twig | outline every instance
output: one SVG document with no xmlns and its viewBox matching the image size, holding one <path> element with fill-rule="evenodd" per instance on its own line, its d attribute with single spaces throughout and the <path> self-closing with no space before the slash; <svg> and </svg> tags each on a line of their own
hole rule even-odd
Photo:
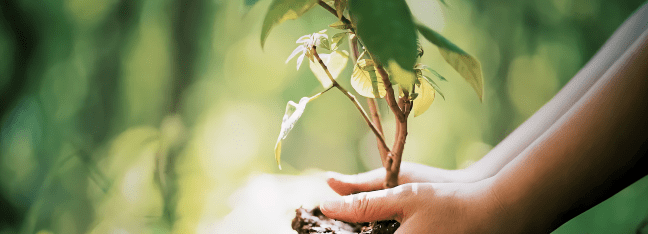
<svg viewBox="0 0 648 234">
<path fill-rule="evenodd" d="M 350 99 L 361 113 L 364 119 L 369 126 L 372 131 L 376 136 L 379 140 L 380 144 L 386 149 L 389 149 L 380 130 L 378 131 L 377 127 L 372 123 L 367 114 L 358 101 L 354 96 L 341 86 L 338 82 L 334 80 L 328 69 L 317 53 L 315 46 L 311 47 L 313 56 L 316 58 L 328 76 L 334 86 L 338 89 Z"/>
<path fill-rule="evenodd" d="M 327 4 L 321 0 L 317 3 L 321 6 L 337 17 L 337 11 Z M 342 16 L 341 19 L 342 22 L 349 25 L 352 25 L 349 19 L 348 19 L 344 16 Z M 355 35 L 355 30 L 354 28 L 350 28 L 350 29 Z"/>
<path fill-rule="evenodd" d="M 395 115 L 398 121 L 398 122 L 402 122 L 406 121 L 406 118 L 402 111 L 399 107 L 397 103 L 394 95 L 394 91 L 392 87 L 392 85 L 389 79 L 389 76 L 382 65 L 376 62 L 375 61 L 376 66 L 375 64 L 376 69 L 382 77 L 384 85 L 386 90 L 386 94 L 385 98 L 390 108 Z M 374 58 L 371 54 L 372 53 L 368 53 L 370 54 L 372 58 Z"/>
<path fill-rule="evenodd" d="M 384 136 L 384 132 L 382 128 L 381 119 L 376 101 L 374 98 L 368 98 L 367 96 L 366 100 L 369 107 L 370 112 L 373 122 L 380 133 Z M 358 47 L 358 42 L 357 37 L 349 37 L 349 43 L 351 51 L 352 56 L 354 59 L 354 65 L 358 59 L 359 54 Z M 382 162 L 386 161 L 388 153 L 390 153 L 388 149 L 383 147 L 380 143 L 380 139 L 377 137 L 378 144 L 377 145 Z"/>
<path fill-rule="evenodd" d="M 383 188 L 391 188 L 398 185 L 398 178 L 400 166 L 406 138 L 408 133 L 407 130 L 407 118 L 411 110 L 412 102 L 409 98 L 409 94 L 407 93 L 397 101 L 394 92 L 389 76 L 382 65 L 376 61 L 375 66 L 383 80 L 386 91 L 385 99 L 396 118 L 396 134 L 393 151 L 390 151 L 385 142 L 378 112 L 376 104 L 374 99 L 367 99 L 370 110 L 372 114 L 373 124 L 368 118 L 366 114 L 353 95 L 344 90 L 332 77 L 324 64 L 313 47 L 313 53 L 320 63 L 335 86 L 339 89 L 346 95 L 353 100 L 355 105 L 362 113 L 365 120 L 369 125 L 376 136 L 379 143 L 378 147 L 381 155 L 381 159 L 383 166 L 386 170 L 386 176 Z M 337 17 L 337 11 L 327 4 L 320 0 L 318 4 Z M 356 38 L 356 41 L 351 41 L 351 46 L 357 61 L 357 41 L 360 38 Z M 345 24 L 352 24 L 346 17 L 342 16 L 341 19 Z M 355 33 L 355 28 L 350 28 L 351 32 Z M 374 58 L 370 51 L 367 51 L 370 56 Z"/>
</svg>

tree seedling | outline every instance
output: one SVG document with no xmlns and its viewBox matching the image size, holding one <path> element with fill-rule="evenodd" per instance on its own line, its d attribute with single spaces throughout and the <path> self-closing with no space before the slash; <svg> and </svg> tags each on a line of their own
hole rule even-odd
<svg viewBox="0 0 648 234">
<path fill-rule="evenodd" d="M 444 98 L 435 80 L 426 74 L 441 81 L 447 81 L 444 77 L 428 66 L 417 62 L 424 53 L 418 41 L 418 33 L 437 47 L 445 61 L 459 73 L 472 87 L 481 101 L 483 97 L 483 78 L 479 61 L 433 30 L 415 21 L 405 0 L 382 0 L 378 1 L 362 0 L 273 0 L 263 22 L 261 37 L 262 47 L 273 27 L 289 19 L 296 19 L 318 5 L 334 15 L 330 28 L 343 31 L 329 36 L 326 29 L 297 39 L 298 46 L 287 59 L 286 64 L 297 56 L 297 70 L 307 58 L 311 70 L 325 89 L 311 97 L 302 97 L 297 104 L 292 101 L 288 102 L 281 126 L 281 130 L 275 146 L 275 158 L 281 170 L 280 162 L 282 143 L 303 113 L 307 104 L 333 88 L 339 89 L 354 104 L 377 139 L 377 143 L 383 167 L 386 169 L 385 188 L 390 188 L 397 185 L 399 170 L 407 134 L 408 117 L 413 112 L 415 117 L 424 113 L 434 100 L 437 92 Z M 350 53 L 339 48 L 346 38 L 349 42 L 353 66 L 351 86 L 360 95 L 365 97 L 370 110 L 370 116 L 363 108 L 356 97 L 335 80 L 348 63 Z M 384 99 L 395 117 L 396 122 L 395 141 L 390 149 L 384 137 L 376 99 Z M 323 50 L 329 53 L 320 53 L 317 49 Z M 445 1 L 439 0 L 445 5 Z"/>
</svg>

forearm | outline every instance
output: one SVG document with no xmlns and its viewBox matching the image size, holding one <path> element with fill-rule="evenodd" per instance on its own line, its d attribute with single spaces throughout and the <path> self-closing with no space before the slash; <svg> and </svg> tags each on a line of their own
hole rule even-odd
<svg viewBox="0 0 648 234">
<path fill-rule="evenodd" d="M 626 20 L 582 70 L 580 70 L 570 82 L 563 87 L 560 92 L 532 116 L 515 130 L 479 161 L 466 170 L 467 180 L 474 181 L 492 176 L 518 155 L 570 109 L 615 62 L 641 34 L 642 30 L 648 23 L 648 3 L 634 13 L 630 18 Z"/>
<path fill-rule="evenodd" d="M 640 151 L 645 151 L 648 138 L 648 68 L 648 31 L 645 31 L 637 40 L 583 97 L 543 134 L 510 163 L 503 168 L 494 178 L 492 187 L 504 207 L 511 207 L 508 211 L 521 221 L 525 232 L 549 232 L 579 213 L 606 199 L 625 187 L 648 173 L 645 169 L 648 161 Z"/>
</svg>

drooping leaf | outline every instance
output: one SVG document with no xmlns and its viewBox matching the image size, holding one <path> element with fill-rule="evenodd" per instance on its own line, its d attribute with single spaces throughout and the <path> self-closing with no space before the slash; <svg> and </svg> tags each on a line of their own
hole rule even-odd
<svg viewBox="0 0 648 234">
<path fill-rule="evenodd" d="M 343 33 L 338 33 L 334 35 L 331 39 L 331 50 L 337 50 L 339 46 L 340 45 L 345 41 L 341 39 L 344 39 L 347 34 L 346 32 L 341 32 Z"/>
<path fill-rule="evenodd" d="M 395 61 L 404 69 L 408 71 L 412 71 L 417 58 L 417 36 L 411 13 L 408 6 L 404 0 L 382 0 L 378 1 L 362 0 L 348 0 L 348 8 L 351 19 L 356 27 L 356 33 L 360 40 L 373 55 L 375 60 L 384 66 L 391 60 Z"/>
<path fill-rule="evenodd" d="M 344 51 L 335 51 L 330 54 L 318 54 L 326 66 L 333 78 L 333 79 L 337 79 L 337 78 L 345 67 L 348 61 L 348 52 Z M 320 82 L 324 88 L 329 88 L 332 84 L 330 79 L 324 70 L 316 59 L 310 61 L 310 68 L 316 77 Z"/>
<path fill-rule="evenodd" d="M 412 89 L 417 80 L 415 74 L 412 70 L 408 70 L 404 69 L 397 63 L 393 61 L 389 61 L 388 65 L 388 69 L 390 77 L 392 83 L 400 85 L 401 88 L 405 90 L 410 94 L 412 93 Z M 413 65 L 412 68 L 413 70 Z"/>
<path fill-rule="evenodd" d="M 303 45 L 299 45 L 291 54 L 287 59 L 285 62 L 286 63 L 287 63 L 295 56 L 300 52 L 302 52 L 303 54 L 305 47 Z"/>
<path fill-rule="evenodd" d="M 346 9 L 347 4 L 347 0 L 335 0 L 334 5 L 336 10 L 337 16 L 340 20 L 342 18 L 345 7 Z"/>
<path fill-rule="evenodd" d="M 434 100 L 435 96 L 435 90 L 431 85 L 426 82 L 420 82 L 420 86 L 417 85 L 414 91 L 417 95 L 416 99 L 414 99 L 413 103 L 412 110 L 414 114 L 414 118 L 424 113 L 430 106 Z"/>
<path fill-rule="evenodd" d="M 424 64 L 420 64 L 420 63 L 415 66 L 415 69 L 423 70 L 427 70 L 428 71 L 437 77 L 441 80 L 443 81 L 447 81 L 448 80 L 436 71 L 428 66 Z"/>
<path fill-rule="evenodd" d="M 445 97 L 438 85 L 429 77 L 424 75 L 421 76 L 424 78 L 425 82 L 426 81 L 434 88 L 436 92 L 440 94 L 443 99 L 445 100 Z"/>
<path fill-rule="evenodd" d="M 380 75 L 375 71 L 374 62 L 370 59 L 360 59 L 356 64 L 354 68 L 352 76 L 350 81 L 352 86 L 360 95 L 371 98 L 381 98 L 385 96 L 386 92 L 384 84 Z"/>
<path fill-rule="evenodd" d="M 477 94 L 480 100 L 483 101 L 483 77 L 480 62 L 475 58 L 467 53 L 435 31 L 423 25 L 417 23 L 417 27 L 420 33 L 430 42 L 438 46 L 441 54 L 448 63 L 470 84 Z"/>
<path fill-rule="evenodd" d="M 262 49 L 271 29 L 275 26 L 287 20 L 291 19 L 295 19 L 299 17 L 318 4 L 318 0 L 273 0 L 265 17 L 262 28 L 261 35 L 261 44 Z"/>
<path fill-rule="evenodd" d="M 282 121 L 280 134 L 279 135 L 275 147 L 275 158 L 280 170 L 281 168 L 280 161 L 281 155 L 281 151 L 282 141 L 286 138 L 288 134 L 293 128 L 295 124 L 299 119 L 303 113 L 308 102 L 314 98 L 304 97 L 300 99 L 299 104 L 292 101 L 289 101 L 286 107 L 286 110 Z"/>
<path fill-rule="evenodd" d="M 297 60 L 297 65 L 296 69 L 298 70 L 300 67 L 306 54 L 307 53 L 304 53 L 300 55 Z"/>
<path fill-rule="evenodd" d="M 342 21 L 338 21 L 334 23 L 329 25 L 329 27 L 330 27 L 343 30 L 347 29 L 351 29 L 353 27 L 349 24 L 347 24 Z"/>
</svg>

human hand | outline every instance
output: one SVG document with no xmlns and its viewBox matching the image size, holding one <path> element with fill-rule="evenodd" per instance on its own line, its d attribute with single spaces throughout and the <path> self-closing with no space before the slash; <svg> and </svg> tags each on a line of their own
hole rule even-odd
<svg viewBox="0 0 648 234">
<path fill-rule="evenodd" d="M 413 233 L 499 233 L 503 231 L 500 227 L 507 227 L 506 232 L 513 231 L 506 213 L 496 198 L 495 193 L 491 192 L 489 179 L 473 183 L 410 183 L 398 186 L 394 188 L 362 193 L 340 197 L 336 200 L 323 203 L 320 207 L 323 214 L 330 218 L 351 222 L 369 222 L 383 220 L 396 220 L 402 224 L 396 234 Z M 350 189 L 342 189 L 346 191 L 354 191 Z"/>
<path fill-rule="evenodd" d="M 410 162 L 402 162 L 398 180 L 398 185 L 410 183 L 447 183 L 474 182 L 483 179 L 479 174 L 470 169 L 447 170 Z M 343 195 L 367 191 L 371 191 L 383 189 L 383 185 L 385 178 L 386 170 L 382 167 L 371 171 L 363 173 L 351 175 L 345 175 L 334 172 L 329 172 L 327 182 L 331 188 L 339 194 Z"/>
</svg>

